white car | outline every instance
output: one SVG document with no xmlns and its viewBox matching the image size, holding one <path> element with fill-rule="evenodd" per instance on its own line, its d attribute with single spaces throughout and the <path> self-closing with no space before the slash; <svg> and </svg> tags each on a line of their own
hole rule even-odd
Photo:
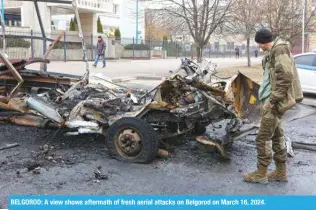
<svg viewBox="0 0 316 210">
<path fill-rule="evenodd" d="M 311 93 L 316 94 L 316 53 L 312 52 L 308 53 L 298 54 L 293 56 L 295 60 L 297 69 L 298 71 L 303 92 L 306 93 Z"/>
</svg>

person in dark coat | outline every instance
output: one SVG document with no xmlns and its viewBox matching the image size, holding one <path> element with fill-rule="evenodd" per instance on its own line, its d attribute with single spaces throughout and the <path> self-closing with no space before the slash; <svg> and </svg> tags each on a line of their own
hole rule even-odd
<svg viewBox="0 0 316 210">
<path fill-rule="evenodd" d="M 101 36 L 98 36 L 98 41 L 96 47 L 96 58 L 94 63 L 93 66 L 96 67 L 101 56 L 102 56 L 103 66 L 103 68 L 106 67 L 106 62 L 105 53 L 106 45 L 104 41 Z"/>
<path fill-rule="evenodd" d="M 258 55 L 258 49 L 255 49 L 254 54 L 255 52 L 255 56 L 257 59 Z"/>
<path fill-rule="evenodd" d="M 235 48 L 236 59 L 238 59 L 240 56 L 240 51 L 238 47 Z"/>
</svg>

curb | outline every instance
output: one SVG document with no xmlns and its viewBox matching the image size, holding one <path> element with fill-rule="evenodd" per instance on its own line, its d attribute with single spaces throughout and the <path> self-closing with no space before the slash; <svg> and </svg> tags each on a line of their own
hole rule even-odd
<svg viewBox="0 0 316 210">
<path fill-rule="evenodd" d="M 136 80 L 134 81 L 139 80 L 162 80 L 166 77 L 150 76 L 137 76 L 133 77 L 128 77 L 116 78 L 112 79 L 113 84 L 114 83 L 118 83 L 131 81 Z"/>
<path fill-rule="evenodd" d="M 112 79 L 112 82 L 114 83 L 127 82 L 125 81 L 137 80 L 137 77 L 123 77 L 121 78 L 116 78 Z"/>
<path fill-rule="evenodd" d="M 136 79 L 139 80 L 161 80 L 165 78 L 166 77 L 152 76 L 137 76 Z"/>
</svg>

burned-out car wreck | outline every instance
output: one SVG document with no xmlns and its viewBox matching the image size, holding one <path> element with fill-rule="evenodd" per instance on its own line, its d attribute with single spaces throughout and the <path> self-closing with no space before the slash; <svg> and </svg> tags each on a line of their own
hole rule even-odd
<svg viewBox="0 0 316 210">
<path fill-rule="evenodd" d="M 205 79 L 216 73 L 207 64 L 204 68 L 188 59 L 182 59 L 179 68 L 157 86 L 150 91 L 134 90 L 122 87 L 101 76 L 90 75 L 89 66 L 76 1 L 66 1 L 73 4 L 75 14 L 77 18 L 79 33 L 82 43 L 86 73 L 82 77 L 46 71 L 45 69 L 35 70 L 28 69 L 27 65 L 36 62 L 43 64 L 50 63 L 46 58 L 49 52 L 58 40 L 54 41 L 47 51 L 42 59 L 9 60 L 4 53 L 0 51 L 0 58 L 2 62 L 0 66 L 0 121 L 21 125 L 55 129 L 62 131 L 64 135 L 96 134 L 104 137 L 107 148 L 111 155 L 119 159 L 132 162 L 145 163 L 152 161 L 156 156 L 160 149 L 172 137 L 176 137 L 180 135 L 198 135 L 204 134 L 207 126 L 225 120 L 224 128 L 228 136 L 236 135 L 243 124 L 243 120 L 252 109 L 256 107 L 257 99 L 256 92 L 260 86 L 240 73 L 229 81 L 205 82 Z M 203 144 L 217 146 L 223 155 L 222 147 L 232 142 L 229 138 L 222 142 L 213 141 L 202 136 L 198 136 L 196 140 Z M 37 9 L 37 3 L 46 0 L 37 0 L 33 3 Z M 44 30 L 42 30 L 44 41 L 46 38 Z M 40 15 L 38 15 L 40 25 L 42 26 Z"/>
<path fill-rule="evenodd" d="M 16 68 L 15 74 L 20 80 L 10 74 L 6 65 L 0 66 L 1 101 L 0 105 L 1 111 L 0 120 L 21 125 L 60 129 L 64 130 L 64 135 L 77 135 L 89 133 L 103 135 L 109 151 L 112 155 L 120 159 L 135 162 L 149 162 L 155 158 L 162 142 L 168 143 L 169 138 L 181 135 L 199 135 L 204 133 L 207 125 L 226 119 L 225 130 L 230 135 L 236 133 L 243 123 L 242 118 L 242 111 L 236 100 L 240 99 L 240 91 L 245 85 L 252 84 L 240 73 L 230 84 L 222 81 L 210 84 L 203 82 L 203 78 L 211 73 L 209 67 L 202 69 L 197 64 L 187 59 L 183 59 L 179 69 L 151 91 L 135 90 L 123 88 L 102 77 L 85 75 L 81 78 L 74 76 L 56 73 L 51 73 L 29 70 L 24 67 L 31 62 L 25 60 L 8 63 Z M 242 97 L 248 101 L 254 96 Z M 221 146 L 230 142 L 220 142 Z M 207 140 L 198 138 L 201 143 Z"/>
</svg>

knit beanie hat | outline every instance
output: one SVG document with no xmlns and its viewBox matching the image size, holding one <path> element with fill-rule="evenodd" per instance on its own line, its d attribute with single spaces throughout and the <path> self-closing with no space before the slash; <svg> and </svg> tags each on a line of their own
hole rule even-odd
<svg viewBox="0 0 316 210">
<path fill-rule="evenodd" d="M 268 43 L 273 41 L 273 35 L 271 31 L 268 29 L 264 28 L 262 29 L 261 29 L 256 32 L 255 39 L 256 42 L 262 44 Z"/>
</svg>

